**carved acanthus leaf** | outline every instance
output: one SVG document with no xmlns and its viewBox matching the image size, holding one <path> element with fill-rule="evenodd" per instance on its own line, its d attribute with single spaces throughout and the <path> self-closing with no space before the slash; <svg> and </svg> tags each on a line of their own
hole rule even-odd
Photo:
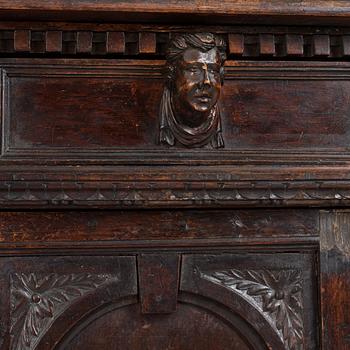
<svg viewBox="0 0 350 350">
<path fill-rule="evenodd" d="M 248 299 L 263 312 L 265 316 L 269 317 L 272 321 L 284 342 L 287 350 L 303 350 L 303 322 L 301 313 L 302 309 L 301 282 L 301 275 L 300 271 L 292 270 L 286 270 L 275 272 L 270 271 L 250 270 L 241 271 L 234 269 L 229 270 L 205 272 L 201 274 L 203 278 L 222 285 L 244 295 Z"/>
<path fill-rule="evenodd" d="M 40 276 L 32 273 L 30 274 L 11 274 L 11 333 L 12 337 L 11 350 L 30 350 L 35 349 L 38 342 L 43 335 L 50 327 L 56 318 L 60 315 L 70 306 L 80 298 L 93 291 L 112 278 L 107 275 L 75 274 L 60 275 L 54 274 Z"/>
</svg>

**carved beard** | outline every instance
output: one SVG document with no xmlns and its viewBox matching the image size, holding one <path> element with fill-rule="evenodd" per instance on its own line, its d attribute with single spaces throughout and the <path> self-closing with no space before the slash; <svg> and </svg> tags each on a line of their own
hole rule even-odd
<svg viewBox="0 0 350 350">
<path fill-rule="evenodd" d="M 222 135 L 220 115 L 217 104 L 212 108 L 206 121 L 198 127 L 192 128 L 179 123 L 175 116 L 173 107 L 172 106 L 172 95 L 168 87 L 164 87 L 163 95 L 160 106 L 160 132 L 159 139 L 160 143 L 175 146 L 176 141 L 187 147 L 201 147 L 209 144 L 214 148 L 224 148 L 224 143 Z"/>
</svg>

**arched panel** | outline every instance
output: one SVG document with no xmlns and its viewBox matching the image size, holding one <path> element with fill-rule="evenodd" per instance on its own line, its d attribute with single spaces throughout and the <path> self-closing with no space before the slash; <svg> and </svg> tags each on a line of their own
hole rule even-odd
<svg viewBox="0 0 350 350">
<path fill-rule="evenodd" d="M 191 296 L 190 303 L 198 303 L 201 297 L 217 303 L 217 310 L 216 312 L 227 319 L 231 319 L 233 318 L 240 319 L 245 321 L 245 326 L 240 327 L 241 331 L 252 343 L 256 344 L 255 339 L 251 341 L 251 335 L 257 333 L 260 335 L 262 341 L 259 344 L 260 348 L 270 348 L 276 350 L 285 350 L 282 340 L 275 331 L 273 327 L 264 316 L 260 314 L 256 308 L 239 295 L 231 292 L 221 287 L 214 285 L 206 280 L 195 282 L 200 290 L 199 294 L 193 290 L 191 292 L 195 297 Z M 184 296 L 185 300 L 188 300 L 186 296 Z M 225 309 L 225 312 L 220 311 Z"/>
<path fill-rule="evenodd" d="M 177 311 L 169 314 L 142 314 L 140 305 L 136 304 L 116 309 L 107 309 L 97 317 L 93 316 L 83 324 L 74 328 L 70 334 L 55 350 L 93 350 L 97 349 L 130 350 L 152 350 L 156 349 L 189 350 L 195 349 L 208 350 L 266 350 L 265 346 L 258 345 L 249 341 L 248 337 L 242 336 L 240 331 L 236 329 L 237 320 L 233 319 L 229 320 L 211 311 L 211 307 L 202 307 L 201 302 L 191 303 L 187 301 L 178 303 Z"/>
</svg>

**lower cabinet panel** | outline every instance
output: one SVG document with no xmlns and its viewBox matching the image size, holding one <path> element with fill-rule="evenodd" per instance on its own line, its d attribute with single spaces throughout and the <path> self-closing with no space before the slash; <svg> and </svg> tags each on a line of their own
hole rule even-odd
<svg viewBox="0 0 350 350">
<path fill-rule="evenodd" d="M 202 305 L 209 309 L 227 322 L 245 338 L 250 349 L 285 349 L 289 350 L 306 349 L 317 349 L 316 342 L 316 321 L 315 314 L 317 302 L 314 260 L 312 254 L 291 253 L 269 254 L 250 254 L 195 255 L 187 255 L 183 257 L 183 266 L 181 280 L 182 301 Z"/>
<path fill-rule="evenodd" d="M 136 258 L 132 256 L 122 257 L 41 257 L 1 258 L 0 298 L 1 302 L 1 329 L 7 329 L 1 349 L 19 350 L 44 349 L 51 349 L 60 348 L 60 344 L 71 329 L 75 327 L 80 327 L 91 319 L 98 317 L 100 310 L 111 305 L 121 305 L 136 302 L 137 287 L 136 266 Z"/>
<path fill-rule="evenodd" d="M 296 350 L 317 349 L 317 307 L 315 256 L 314 252 L 296 253 L 220 253 L 209 255 L 199 252 L 195 254 L 145 252 L 139 255 L 118 256 L 0 257 L 1 276 L 0 281 L 0 320 L 3 342 L 0 349 L 21 350 L 43 349 L 72 350 L 118 349 L 127 350 L 160 350 L 164 349 L 181 350 L 225 350 L 229 349 L 244 350 L 275 349 Z"/>
<path fill-rule="evenodd" d="M 179 303 L 177 311 L 171 314 L 145 315 L 140 313 L 139 305 L 133 305 L 107 313 L 94 323 L 92 323 L 78 335 L 74 337 L 64 349 L 70 350 L 83 349 L 112 349 L 141 350 L 157 350 L 174 349 L 178 350 L 203 349 L 233 349 L 246 350 L 251 349 L 246 343 L 245 339 L 226 322 L 210 311 L 198 306 L 185 303 Z"/>
</svg>

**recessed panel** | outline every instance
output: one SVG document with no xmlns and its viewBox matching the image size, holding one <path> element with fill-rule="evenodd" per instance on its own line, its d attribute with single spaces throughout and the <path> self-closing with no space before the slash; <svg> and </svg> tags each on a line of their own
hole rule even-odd
<svg viewBox="0 0 350 350">
<path fill-rule="evenodd" d="M 72 73 L 69 69 L 63 69 L 62 75 L 56 77 L 54 69 L 49 69 L 46 73 L 36 74 L 34 69 L 30 72 L 34 75 L 22 75 L 20 71 L 14 76 L 9 76 L 7 88 L 8 103 L 5 114 L 5 121 L 9 150 L 52 150 L 58 148 L 77 149 L 84 150 L 93 149 L 97 150 L 126 147 L 135 148 L 154 147 L 156 128 L 157 105 L 161 94 L 161 85 L 157 79 L 148 78 L 146 73 L 141 80 L 137 75 L 129 77 L 125 76 L 117 77 L 112 77 L 113 71 L 106 75 L 101 71 L 81 76 L 79 70 Z"/>
<path fill-rule="evenodd" d="M 194 349 L 213 350 L 235 349 L 246 350 L 252 349 L 244 338 L 233 327 L 210 312 L 191 305 L 179 304 L 178 312 L 168 315 L 141 315 L 138 305 L 133 306 L 107 313 L 98 319 L 90 322 L 80 333 L 76 332 L 69 341 L 62 344 L 58 349 L 75 350 L 114 349 L 137 350 L 171 349 L 178 350 L 190 350 Z"/>
<path fill-rule="evenodd" d="M 242 158 L 242 151 L 264 158 L 274 153 L 294 155 L 319 153 L 321 158 L 331 154 L 347 154 L 350 137 L 349 115 L 350 111 L 350 85 L 348 64 L 287 62 L 227 62 L 224 83 L 219 101 L 219 108 L 224 148 L 214 149 L 209 145 L 193 148 L 176 144 L 174 148 L 159 144 L 159 111 L 165 80 L 162 61 L 95 61 L 87 66 L 79 60 L 54 60 L 54 64 L 41 60 L 41 64 L 28 63 L 21 65 L 17 63 L 4 65 L 3 87 L 4 91 L 3 110 L 3 155 L 9 158 L 29 157 L 36 160 L 42 157 L 49 159 L 94 159 L 98 161 L 105 159 L 116 161 L 122 158 L 124 162 L 146 159 L 150 162 L 162 163 L 165 159 L 183 161 L 187 159 L 208 159 L 214 155 L 217 161 Z"/>
<path fill-rule="evenodd" d="M 226 133 L 227 146 L 231 149 L 253 149 L 266 148 L 273 149 L 286 147 L 288 149 L 312 148 L 328 150 L 336 148 L 348 147 L 350 140 L 349 116 L 350 112 L 350 81 L 329 80 L 287 79 L 275 79 L 265 80 L 261 79 L 247 80 L 238 77 L 226 83 L 222 102 L 224 113 L 224 129 Z"/>
</svg>

